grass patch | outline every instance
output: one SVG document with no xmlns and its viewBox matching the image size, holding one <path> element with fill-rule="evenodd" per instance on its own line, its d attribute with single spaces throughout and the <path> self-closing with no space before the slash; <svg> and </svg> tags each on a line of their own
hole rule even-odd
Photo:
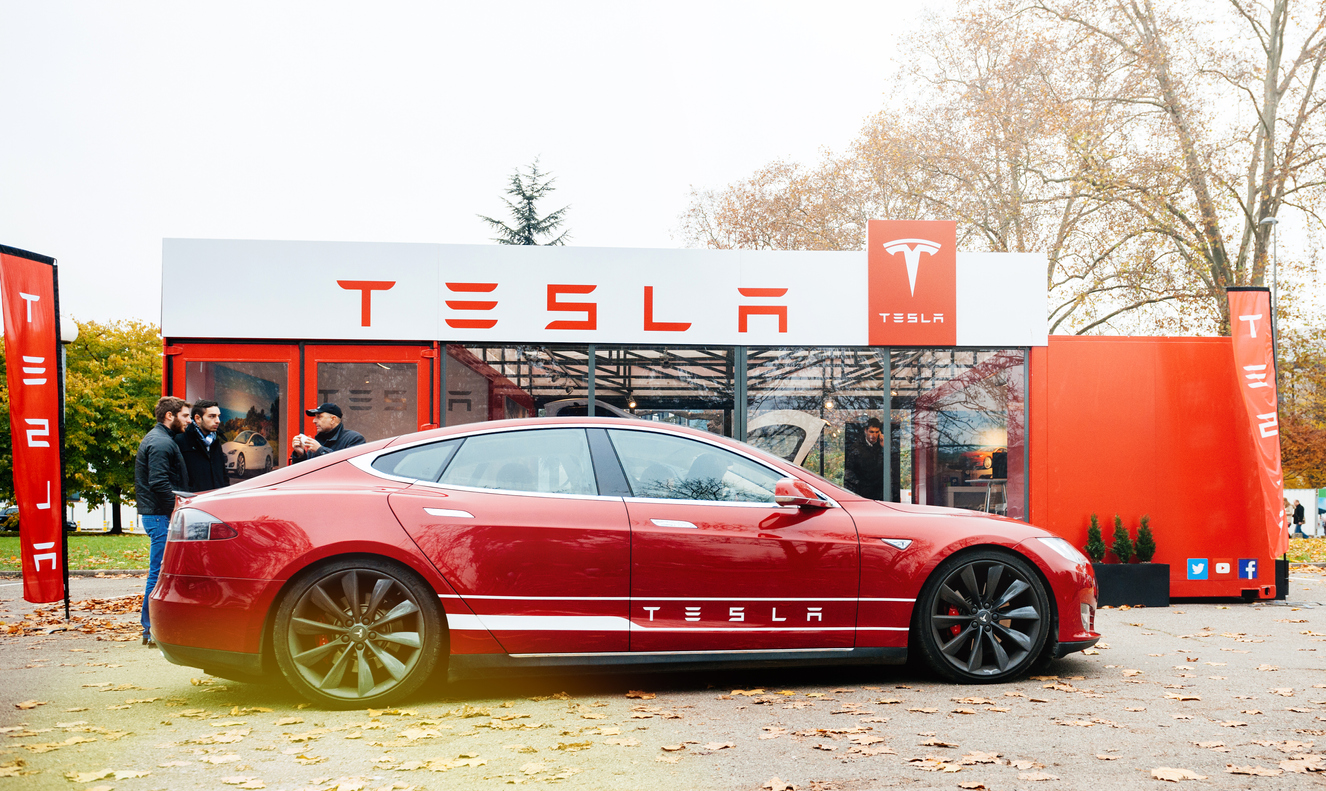
<svg viewBox="0 0 1326 791">
<path fill-rule="evenodd" d="M 1326 563 L 1326 538 L 1290 538 L 1288 548 L 1288 557 L 1291 562 Z"/>
<path fill-rule="evenodd" d="M 80 535 L 72 534 L 68 536 L 69 556 L 69 566 L 70 570 L 95 569 L 147 569 L 149 560 L 150 540 L 146 535 Z M 19 537 L 0 536 L 0 570 L 16 571 L 21 569 Z"/>
</svg>

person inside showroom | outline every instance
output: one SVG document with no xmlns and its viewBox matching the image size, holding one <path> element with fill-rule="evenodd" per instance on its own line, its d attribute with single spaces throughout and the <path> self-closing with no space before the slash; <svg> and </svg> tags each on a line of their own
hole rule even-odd
<svg viewBox="0 0 1326 791">
<path fill-rule="evenodd" d="M 306 414 L 314 418 L 314 425 L 317 430 L 316 437 L 310 437 L 302 433 L 293 438 L 289 463 L 294 464 L 308 459 L 365 443 L 365 438 L 359 433 L 344 426 L 342 409 L 334 403 L 325 403 L 315 408 L 306 410 Z"/>
</svg>

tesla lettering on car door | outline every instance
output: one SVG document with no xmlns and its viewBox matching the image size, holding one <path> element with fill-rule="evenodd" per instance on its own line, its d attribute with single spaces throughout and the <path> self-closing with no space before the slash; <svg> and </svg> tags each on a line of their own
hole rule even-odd
<svg viewBox="0 0 1326 791">
<path fill-rule="evenodd" d="M 585 430 L 577 428 L 548 428 L 489 433 L 466 437 L 451 458 L 393 462 L 387 453 L 373 463 L 393 466 L 419 482 L 389 498 L 393 510 L 412 537 L 475 614 L 448 616 L 450 631 L 488 630 L 509 653 L 626 652 L 630 538 L 624 503 L 619 497 L 599 497 Z"/>
<path fill-rule="evenodd" d="M 613 429 L 608 431 L 632 492 L 626 503 L 631 522 L 632 562 L 630 623 L 632 651 L 673 651 L 828 648 L 853 646 L 858 590 L 858 544 L 853 520 L 840 508 L 806 509 L 776 506 L 773 486 L 784 474 L 716 445 L 642 430 Z"/>
</svg>

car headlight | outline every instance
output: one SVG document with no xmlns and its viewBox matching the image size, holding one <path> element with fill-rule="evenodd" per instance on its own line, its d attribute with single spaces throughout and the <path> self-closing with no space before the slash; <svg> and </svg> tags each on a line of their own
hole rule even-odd
<svg viewBox="0 0 1326 791">
<path fill-rule="evenodd" d="M 1090 560 L 1073 545 L 1068 541 L 1060 537 L 1039 537 L 1039 540 L 1055 552 L 1071 562 L 1082 564 L 1090 564 Z"/>
</svg>

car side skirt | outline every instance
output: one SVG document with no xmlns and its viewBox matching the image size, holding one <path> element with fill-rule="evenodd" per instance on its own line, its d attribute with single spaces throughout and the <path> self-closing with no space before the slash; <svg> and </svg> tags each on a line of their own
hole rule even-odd
<svg viewBox="0 0 1326 791">
<path fill-rule="evenodd" d="M 560 654 L 485 654 L 451 655 L 448 667 L 448 679 L 453 680 L 513 674 L 556 674 L 583 668 L 590 673 L 613 672 L 677 671 L 722 668 L 750 668 L 813 664 L 834 665 L 869 664 L 901 665 L 907 661 L 907 649 L 903 647 L 866 647 L 835 649 L 596 653 Z"/>
<path fill-rule="evenodd" d="M 261 654 L 184 646 L 171 645 L 159 642 L 157 646 L 168 661 L 178 665 L 200 668 L 208 671 L 217 670 L 212 674 L 226 677 L 227 672 L 257 677 L 262 675 L 262 667 Z"/>
</svg>

